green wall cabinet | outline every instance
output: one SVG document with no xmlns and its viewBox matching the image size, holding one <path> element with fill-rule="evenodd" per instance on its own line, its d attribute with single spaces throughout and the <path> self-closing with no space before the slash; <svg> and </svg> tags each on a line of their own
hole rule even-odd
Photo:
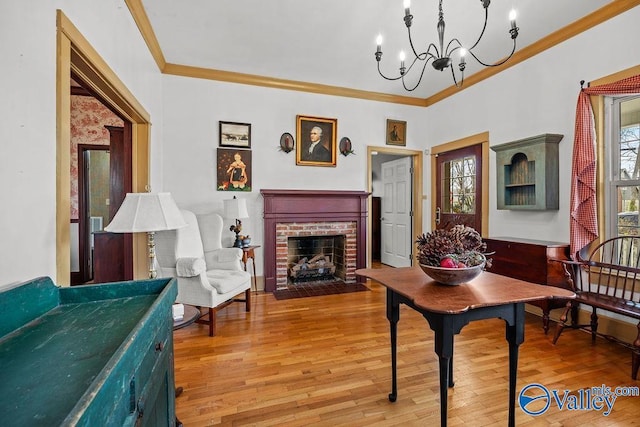
<svg viewBox="0 0 640 427">
<path fill-rule="evenodd" d="M 490 147 L 496 152 L 497 184 L 497 210 L 557 210 L 559 206 L 559 196 L 558 191 L 559 177 L 558 145 L 564 136 L 559 134 L 544 134 Z"/>
</svg>

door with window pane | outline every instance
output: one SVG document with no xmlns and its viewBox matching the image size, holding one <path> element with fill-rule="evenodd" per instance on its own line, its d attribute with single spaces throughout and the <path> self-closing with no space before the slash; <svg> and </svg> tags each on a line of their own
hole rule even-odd
<svg viewBox="0 0 640 427">
<path fill-rule="evenodd" d="M 610 212 L 616 213 L 610 222 L 612 230 L 610 234 L 619 236 L 628 235 L 640 235 L 640 228 L 638 220 L 638 213 L 640 209 L 640 157 L 638 153 L 640 146 L 640 96 L 617 98 L 613 103 L 612 114 L 612 131 L 611 180 L 609 198 L 611 205 Z"/>
<path fill-rule="evenodd" d="M 436 228 L 448 229 L 458 224 L 463 224 L 481 232 L 482 204 L 482 145 L 478 144 L 438 154 L 436 161 L 436 198 L 437 202 L 435 215 L 436 221 Z"/>
</svg>

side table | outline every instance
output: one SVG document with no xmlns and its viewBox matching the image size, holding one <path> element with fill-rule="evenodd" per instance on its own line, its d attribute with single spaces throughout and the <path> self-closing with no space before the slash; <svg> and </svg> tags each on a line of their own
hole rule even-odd
<svg viewBox="0 0 640 427">
<path fill-rule="evenodd" d="M 201 312 L 197 307 L 184 304 L 184 316 L 180 319 L 174 319 L 173 324 L 173 330 L 181 329 L 193 323 L 201 316 Z"/>
<path fill-rule="evenodd" d="M 254 245 L 252 246 L 242 247 L 243 253 L 242 257 L 242 261 L 244 266 L 244 270 L 247 271 L 247 263 L 248 259 L 252 259 L 253 269 L 253 273 L 252 290 L 257 292 L 257 282 L 256 273 L 255 258 L 255 254 L 254 250 L 260 247 L 260 245 Z"/>
</svg>

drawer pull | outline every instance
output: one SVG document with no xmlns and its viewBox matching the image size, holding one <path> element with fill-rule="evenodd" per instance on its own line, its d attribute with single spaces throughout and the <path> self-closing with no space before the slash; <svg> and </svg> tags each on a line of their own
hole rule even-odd
<svg viewBox="0 0 640 427">
<path fill-rule="evenodd" d="M 155 347 L 156 352 L 160 352 L 163 351 L 164 347 L 164 343 L 162 342 L 158 342 Z"/>
</svg>

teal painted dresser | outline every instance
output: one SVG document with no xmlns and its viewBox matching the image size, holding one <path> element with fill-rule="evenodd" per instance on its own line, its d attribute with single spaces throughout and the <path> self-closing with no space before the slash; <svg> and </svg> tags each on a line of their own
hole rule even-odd
<svg viewBox="0 0 640 427">
<path fill-rule="evenodd" d="M 39 278 L 18 285 L 0 289 L 0 412 L 4 425 L 19 426 L 127 426 L 131 425 L 172 426 L 176 425 L 171 308 L 177 294 L 176 279 L 142 280 L 65 288 L 55 286 L 50 278 Z"/>
</svg>

